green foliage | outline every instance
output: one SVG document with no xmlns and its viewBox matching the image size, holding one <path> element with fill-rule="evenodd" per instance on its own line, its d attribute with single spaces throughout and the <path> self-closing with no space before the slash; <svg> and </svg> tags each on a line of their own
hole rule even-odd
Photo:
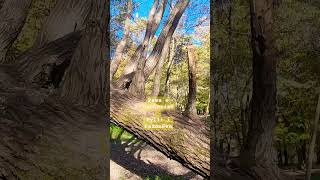
<svg viewBox="0 0 320 180">
<path fill-rule="evenodd" d="M 122 141 L 126 141 L 132 139 L 134 136 L 130 133 L 119 127 L 113 124 L 110 124 L 110 135 L 111 141 L 119 140 Z"/>
</svg>

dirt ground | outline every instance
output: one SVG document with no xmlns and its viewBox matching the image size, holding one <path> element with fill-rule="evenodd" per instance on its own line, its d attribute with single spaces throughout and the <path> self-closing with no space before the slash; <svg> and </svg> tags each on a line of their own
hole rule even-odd
<svg viewBox="0 0 320 180">
<path fill-rule="evenodd" d="M 201 180 L 203 180 L 203 178 L 185 167 L 177 161 L 169 159 L 165 155 L 143 142 L 133 144 L 121 143 L 119 141 L 111 144 L 111 161 L 110 159 L 111 180 L 139 180 L 144 179 L 148 177 L 153 178 L 156 176 L 165 177 L 168 179 L 168 177 L 172 177 L 172 179 Z"/>
</svg>

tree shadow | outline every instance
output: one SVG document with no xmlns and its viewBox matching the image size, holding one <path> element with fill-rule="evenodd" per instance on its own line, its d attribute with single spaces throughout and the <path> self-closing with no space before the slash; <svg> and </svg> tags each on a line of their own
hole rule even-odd
<svg viewBox="0 0 320 180">
<path fill-rule="evenodd" d="M 148 177 L 159 176 L 168 176 L 174 179 L 192 179 L 198 175 L 191 171 L 182 175 L 177 175 L 172 173 L 165 168 L 160 165 L 155 164 L 147 160 L 147 163 L 141 159 L 141 154 L 143 150 L 148 146 L 148 144 L 134 137 L 124 142 L 120 140 L 121 135 L 119 135 L 117 139 L 111 142 L 111 159 L 116 163 L 132 173 L 133 173 L 144 179 Z M 135 158 L 135 153 L 137 155 Z"/>
</svg>

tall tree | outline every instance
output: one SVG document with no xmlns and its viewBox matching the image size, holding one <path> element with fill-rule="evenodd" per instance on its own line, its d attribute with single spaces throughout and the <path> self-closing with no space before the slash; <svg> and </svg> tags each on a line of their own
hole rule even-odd
<svg viewBox="0 0 320 180">
<path fill-rule="evenodd" d="M 132 0 L 128 0 L 127 4 L 127 8 L 126 19 L 124 24 L 123 35 L 121 40 L 117 46 L 113 60 L 111 61 L 110 70 L 110 78 L 112 79 L 116 72 L 120 64 L 128 39 L 130 28 L 130 22 L 132 11 Z"/>
<path fill-rule="evenodd" d="M 163 48 L 167 41 L 172 37 L 175 30 L 183 13 L 187 7 L 190 1 L 188 0 L 184 0 L 186 1 L 179 0 L 171 11 L 167 21 L 163 29 L 160 34 L 154 47 L 153 50 L 147 59 L 144 60 L 143 57 L 141 60 L 137 70 L 134 74 L 131 85 L 129 89 L 130 92 L 139 96 L 144 96 L 144 88 L 146 80 L 147 80 L 155 68 L 161 57 L 162 52 L 164 48 Z"/>
<path fill-rule="evenodd" d="M 189 117 L 191 118 L 195 118 L 197 116 L 196 103 L 196 96 L 197 92 L 196 89 L 197 85 L 196 74 L 197 71 L 196 66 L 196 59 L 194 49 L 195 48 L 191 45 L 190 45 L 186 48 L 188 48 L 188 68 L 189 82 L 189 86 L 188 99 L 185 111 L 184 113 Z"/>
<path fill-rule="evenodd" d="M 1 2 L 0 15 L 0 64 L 5 63 L 8 49 L 11 48 L 12 45 L 18 36 L 25 22 L 32 0 L 5 0 Z"/>
<path fill-rule="evenodd" d="M 130 59 L 128 64 L 125 66 L 124 70 L 117 83 L 118 86 L 121 86 L 125 81 L 129 81 L 132 79 L 133 74 L 132 73 L 137 70 L 138 66 L 138 63 L 142 61 L 143 57 L 145 57 L 147 52 L 146 52 L 155 33 L 159 26 L 164 13 L 165 8 L 167 4 L 167 0 L 160 0 L 161 2 L 160 7 L 159 4 L 159 0 L 154 0 L 154 2 L 149 14 L 147 25 L 143 41 L 142 42 L 137 48 L 135 52 Z M 128 78 L 127 76 L 131 76 L 130 80 L 127 80 Z"/>
<path fill-rule="evenodd" d="M 169 87 L 171 72 L 171 66 L 172 68 L 174 58 L 176 45 L 175 46 L 175 41 L 176 41 L 174 37 L 173 37 L 169 48 L 170 50 L 169 49 L 168 62 L 168 66 L 166 70 L 165 88 L 164 93 L 166 95 L 168 95 L 169 91 Z"/>
<path fill-rule="evenodd" d="M 268 1 L 260 0 L 250 0 L 251 44 L 253 55 L 253 81 L 252 104 L 251 116 L 248 133 L 247 140 L 241 152 L 241 167 L 255 171 L 254 176 L 258 179 L 268 179 L 273 180 L 282 178 L 275 162 L 273 143 L 273 138 L 276 121 L 276 75 L 277 58 L 274 33 L 274 17 L 275 9 L 273 0 Z M 258 170 L 263 167 L 264 171 Z"/>
<path fill-rule="evenodd" d="M 170 47 L 170 39 L 168 39 L 164 47 L 164 50 L 162 54 L 161 55 L 162 57 L 160 59 L 158 64 L 157 65 L 154 78 L 152 93 L 152 96 L 158 96 L 160 92 L 161 79 L 163 66 L 165 61 L 165 59 L 167 59 L 168 54 Z"/>
</svg>

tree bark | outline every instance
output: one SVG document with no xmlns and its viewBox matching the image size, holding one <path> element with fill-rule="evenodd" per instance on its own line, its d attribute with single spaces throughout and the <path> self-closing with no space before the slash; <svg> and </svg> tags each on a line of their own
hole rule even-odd
<svg viewBox="0 0 320 180">
<path fill-rule="evenodd" d="M 41 28 L 40 32 L 35 42 L 34 47 L 40 47 L 47 43 L 58 39 L 72 32 L 79 30 L 83 30 L 87 23 L 88 17 L 90 13 L 91 7 L 95 0 L 80 0 L 82 1 L 74 0 L 57 0 L 57 2 L 53 9 L 50 11 L 50 15 L 45 19 L 44 23 Z"/>
<path fill-rule="evenodd" d="M 143 117 L 147 112 L 143 111 L 139 106 L 143 102 L 137 98 L 136 98 L 125 91 L 121 91 L 111 90 L 111 112 L 112 122 L 124 128 L 150 144 L 158 150 L 162 152 L 169 157 L 177 160 L 187 167 L 193 170 L 203 176 L 209 176 L 209 145 L 208 130 L 204 123 L 199 120 L 191 122 L 184 121 L 189 118 L 184 116 L 177 112 L 163 112 L 162 117 L 170 117 L 174 118 L 174 131 L 155 131 L 145 130 L 142 125 Z"/>
<path fill-rule="evenodd" d="M 171 46 L 168 48 L 170 48 L 169 55 L 168 66 L 166 72 L 165 89 L 164 95 L 165 93 L 165 95 L 169 95 L 169 88 L 170 90 L 169 83 L 171 82 L 169 82 L 171 74 L 171 68 L 173 63 L 175 52 L 176 45 L 175 44 L 175 38 L 173 38 L 171 42 Z"/>
<path fill-rule="evenodd" d="M 169 17 L 166 24 L 161 32 L 154 48 L 149 57 L 145 60 L 142 57 L 139 65 L 138 63 L 138 68 L 136 72 L 134 73 L 131 85 L 129 89 L 130 92 L 136 94 L 141 97 L 145 96 L 144 95 L 144 88 L 146 80 L 147 80 L 157 65 L 161 56 L 163 52 L 164 47 L 168 40 L 169 39 L 171 39 L 176 28 L 182 15 L 189 3 L 189 0 L 188 0 L 183 1 L 181 0 L 177 2 L 175 6 L 170 13 Z"/>
<path fill-rule="evenodd" d="M 76 105 L 67 103 L 62 99 L 49 93 L 48 89 L 42 89 L 36 88 L 26 81 L 17 70 L 17 66 L 2 65 L 0 68 L 0 97 L 1 101 L 0 106 L 0 134 L 1 138 L 0 143 L 0 179 L 53 179 L 57 178 L 70 179 L 74 178 L 78 179 L 82 178 L 89 179 L 93 178 L 98 179 L 105 180 L 105 176 L 106 162 L 104 158 L 108 152 L 102 148 L 106 146 L 105 140 L 99 139 L 105 137 L 106 133 L 105 116 L 105 108 L 99 107 L 76 106 Z M 90 175 L 89 171 L 96 172 Z"/>
<path fill-rule="evenodd" d="M 132 0 L 128 0 L 127 6 L 127 10 L 125 24 L 124 26 L 123 35 L 121 40 L 117 46 L 113 60 L 111 61 L 110 70 L 110 78 L 112 79 L 115 74 L 116 73 L 121 61 L 128 39 L 130 28 L 130 22 L 132 11 Z"/>
<path fill-rule="evenodd" d="M 164 48 L 163 48 L 166 42 L 166 39 L 171 39 L 182 15 L 187 7 L 190 1 L 188 0 L 184 0 L 186 1 L 179 0 L 171 11 L 168 19 L 163 29 L 160 34 L 155 46 L 149 57 L 147 58 L 144 70 L 144 72 L 146 79 L 147 80 L 153 71 L 157 64 L 161 56 L 160 56 Z"/>
<path fill-rule="evenodd" d="M 277 59 L 275 43 L 275 39 L 273 35 L 274 28 L 273 24 L 274 12 L 275 7 L 273 1 L 255 0 L 250 0 L 251 30 L 252 37 L 251 42 L 253 54 L 253 83 L 252 106 L 251 116 L 248 133 L 247 140 L 241 152 L 241 166 L 245 169 L 252 171 L 252 175 L 258 179 L 265 180 L 269 180 L 284 179 L 275 162 L 276 157 L 274 155 L 276 154 L 273 147 L 273 140 L 274 130 L 276 123 L 276 69 Z"/>
<path fill-rule="evenodd" d="M 88 107 L 86 103 L 73 104 L 66 98 L 62 98 L 54 91 L 36 86 L 30 82 L 30 77 L 27 73 L 38 69 L 39 65 L 49 62 L 73 60 L 80 53 L 83 57 L 76 61 L 80 64 L 86 64 L 85 57 L 93 58 L 98 66 L 94 70 L 92 66 L 86 66 L 99 76 L 89 75 L 83 79 L 89 79 L 99 84 L 94 86 L 88 82 L 82 83 L 82 87 L 103 87 L 102 92 L 109 91 L 109 78 L 106 83 L 99 80 L 107 76 L 104 71 L 106 66 L 101 61 L 105 62 L 105 57 L 109 56 L 108 49 L 104 47 L 108 42 L 107 38 L 108 21 L 109 1 L 100 0 L 92 3 L 89 9 L 92 13 L 89 19 L 93 24 L 83 31 L 73 32 L 43 46 L 39 49 L 35 48 L 25 53 L 13 65 L 0 65 L 0 134 L 1 138 L 0 143 L 0 179 L 84 179 L 98 179 L 105 180 L 108 176 L 108 165 L 106 157 L 108 153 L 106 131 L 106 115 L 109 110 L 105 107 L 111 105 L 104 100 L 109 96 L 98 95 L 103 103 Z M 101 20 L 98 24 L 95 19 Z M 88 53 L 87 48 L 93 51 Z M 100 28 L 105 29 L 99 33 Z M 70 72 L 68 77 L 72 79 Z M 95 32 L 96 36 L 91 36 Z M 33 70 L 25 69 L 29 67 Z M 79 75 L 74 72 L 74 76 Z M 88 96 L 92 96 L 91 91 Z"/>
<path fill-rule="evenodd" d="M 85 105 L 104 104 L 105 70 L 106 53 L 107 49 L 106 45 L 107 39 L 107 21 L 106 2 L 103 0 L 94 0 L 91 5 L 91 9 L 88 22 L 77 47 L 72 57 L 70 66 L 67 70 L 62 83 L 61 92 L 61 96 L 73 102 Z"/>
<path fill-rule="evenodd" d="M 196 59 L 194 49 L 195 48 L 191 45 L 192 46 L 188 46 L 188 69 L 189 81 L 189 85 L 188 100 L 186 105 L 185 114 L 187 116 L 193 119 L 197 117 L 196 102 L 196 89 L 197 85 L 196 80 Z"/>
<path fill-rule="evenodd" d="M 132 78 L 129 79 L 131 80 L 127 80 L 127 78 L 125 78 L 133 72 L 137 70 L 138 66 L 139 63 L 143 63 L 144 59 L 143 59 L 146 54 L 147 49 L 154 35 L 160 24 L 161 18 L 162 20 L 163 15 L 167 2 L 167 0 L 162 0 L 158 10 L 157 7 L 159 3 L 159 0 L 154 0 L 153 6 L 152 7 L 149 13 L 148 21 L 144 38 L 143 42 L 139 45 L 134 54 L 130 59 L 130 60 L 126 66 L 125 66 L 124 70 L 117 83 L 118 88 L 119 87 L 126 81 L 132 80 Z"/>
<path fill-rule="evenodd" d="M 316 110 L 314 122 L 313 126 L 313 130 L 312 137 L 310 142 L 308 156 L 306 172 L 306 180 L 310 180 L 311 178 L 311 174 L 312 166 L 314 155 L 315 144 L 318 130 L 318 126 L 320 115 L 320 94 L 318 97 L 318 101 Z"/>
<path fill-rule="evenodd" d="M 5 0 L 1 3 L 0 16 L 0 64 L 2 64 L 6 62 L 6 57 L 8 49 L 11 48 L 12 45 L 18 36 L 25 22 L 27 15 L 28 11 L 30 8 L 32 0 Z"/>
<path fill-rule="evenodd" d="M 152 96 L 158 96 L 160 92 L 161 79 L 163 66 L 166 58 L 167 58 L 169 52 L 171 39 L 167 39 L 167 42 L 165 43 L 163 53 L 162 51 L 161 56 L 158 64 L 157 65 L 155 74 L 154 78 L 153 87 Z"/>
</svg>

